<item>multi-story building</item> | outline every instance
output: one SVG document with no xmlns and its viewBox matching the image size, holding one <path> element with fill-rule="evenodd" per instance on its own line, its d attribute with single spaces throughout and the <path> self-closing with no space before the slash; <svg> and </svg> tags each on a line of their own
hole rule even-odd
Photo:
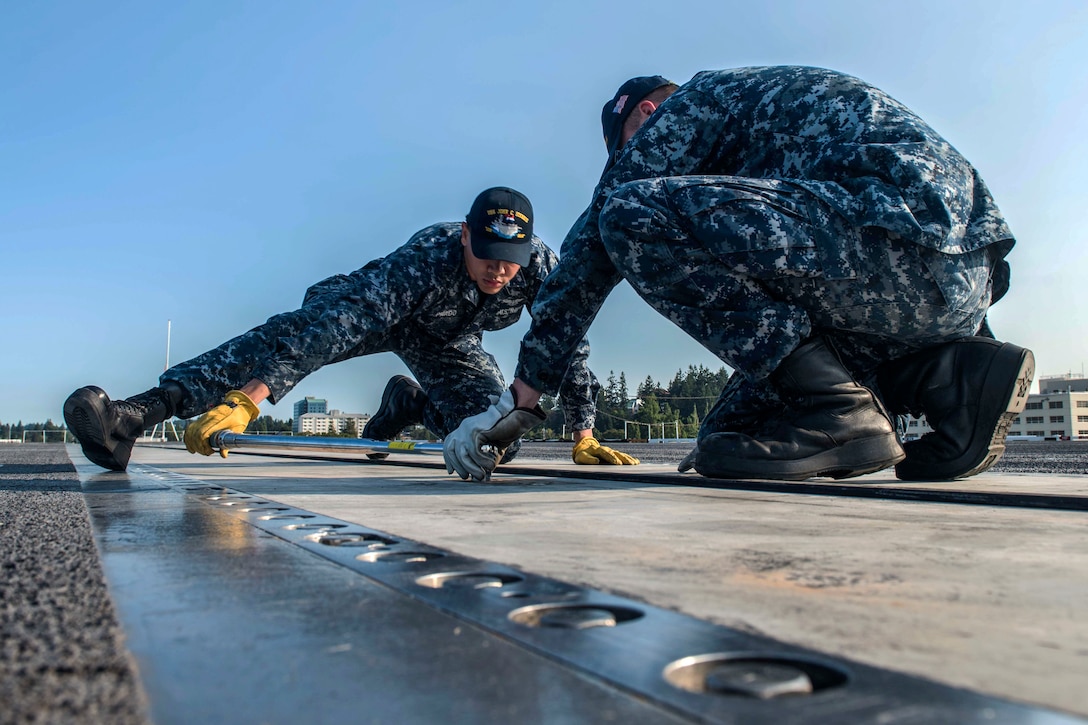
<svg viewBox="0 0 1088 725">
<path fill-rule="evenodd" d="M 1015 420 L 1009 431 L 1009 436 L 1072 440 L 1088 438 L 1088 379 L 1067 375 L 1039 379 L 1039 393 L 1030 394 L 1024 410 Z"/>
<path fill-rule="evenodd" d="M 361 437 L 361 432 L 371 416 L 367 414 L 347 413 L 334 409 L 326 413 L 324 409 L 327 404 L 326 400 L 307 397 L 294 405 L 296 413 L 292 421 L 292 430 L 296 434 L 326 435 L 344 433 L 352 423 L 356 437 Z M 320 410 L 306 412 L 307 405 L 320 406 Z"/>
<path fill-rule="evenodd" d="M 316 413 L 323 414 L 327 413 L 327 400 L 308 396 L 301 400 L 295 403 L 293 409 L 293 420 L 297 421 L 301 416 L 310 413 Z"/>
</svg>

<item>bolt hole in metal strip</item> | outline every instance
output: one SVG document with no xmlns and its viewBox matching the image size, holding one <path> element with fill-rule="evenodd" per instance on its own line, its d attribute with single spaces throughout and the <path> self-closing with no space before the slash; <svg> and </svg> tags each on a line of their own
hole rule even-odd
<svg viewBox="0 0 1088 725">
<path fill-rule="evenodd" d="M 1012 702 L 824 654 L 615 595 L 468 556 L 152 466 L 133 465 L 131 472 L 158 481 L 267 533 L 545 657 L 699 722 L 790 723 L 1084 723 L 1066 714 Z"/>
<path fill-rule="evenodd" d="M 1054 510 L 1088 511 L 1088 496 L 976 490 L 947 487 L 963 483 L 935 483 L 933 487 L 876 486 L 859 481 L 852 483 L 794 482 L 712 479 L 693 474 L 641 473 L 623 466 L 613 470 L 597 466 L 583 467 L 560 466 L 550 467 L 530 467 L 505 464 L 496 473 L 597 480 L 623 481 L 719 489 L 904 501 Z M 258 455 L 270 455 L 267 450 L 288 450 L 318 453 L 396 453 L 435 455 L 443 452 L 442 444 L 411 441 L 378 441 L 374 440 L 239 434 L 221 431 L 212 438 L 213 447 L 246 452 Z M 408 465 L 444 469 L 444 465 L 386 459 L 379 462 L 386 465 Z M 357 459 L 343 458 L 335 460 L 350 462 L 363 462 Z"/>
</svg>

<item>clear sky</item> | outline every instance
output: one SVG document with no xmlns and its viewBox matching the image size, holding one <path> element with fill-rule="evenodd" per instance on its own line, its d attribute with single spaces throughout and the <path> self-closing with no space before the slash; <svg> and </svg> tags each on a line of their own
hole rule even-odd
<svg viewBox="0 0 1088 725">
<path fill-rule="evenodd" d="M 699 70 L 765 64 L 807 64 L 838 69 L 871 81 L 917 111 L 978 167 L 1017 235 L 1011 292 L 990 314 L 997 336 L 1033 348 L 1041 374 L 1082 373 L 1088 358 L 1088 311 L 1082 303 L 1088 253 L 1082 216 L 1088 206 L 1088 5 L 1081 0 L 796 1 L 606 2 L 583 0 L 463 2 L 162 2 L 0 2 L 0 422 L 60 420 L 63 399 L 77 386 L 95 383 L 120 398 L 155 385 L 166 361 L 168 319 L 172 330 L 169 361 L 178 363 L 299 304 L 308 284 L 389 253 L 426 224 L 461 220 L 476 193 L 489 185 L 510 185 L 526 193 L 535 204 L 537 233 L 556 249 L 587 202 L 605 160 L 598 115 L 603 103 L 628 76 L 660 73 L 682 83 Z M 590 330 L 591 364 L 601 379 L 624 370 L 632 386 L 649 376 L 664 383 L 687 365 L 721 366 L 716 359 L 652 311 L 625 284 L 615 291 Z M 374 412 L 387 377 L 406 369 L 389 353 L 324 368 L 302 382 L 282 403 L 262 410 L 289 419 L 293 402 L 310 394 L 348 412 Z M 527 316 L 520 325 L 484 340 L 510 379 Z"/>
</svg>

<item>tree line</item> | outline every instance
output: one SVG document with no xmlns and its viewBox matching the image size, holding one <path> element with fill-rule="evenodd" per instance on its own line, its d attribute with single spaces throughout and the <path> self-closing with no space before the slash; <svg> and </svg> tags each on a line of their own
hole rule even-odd
<svg viewBox="0 0 1088 725">
<path fill-rule="evenodd" d="M 22 419 L 15 423 L 5 423 L 0 420 L 0 439 L 7 440 L 23 440 L 24 434 L 28 432 L 36 434 L 27 438 L 29 439 L 41 441 L 43 437 L 40 432 L 45 432 L 49 442 L 60 442 L 63 436 L 61 432 L 66 430 L 66 426 L 53 423 L 51 419 L 47 419 L 45 423 L 23 423 Z M 58 435 L 47 435 L 54 432 Z"/>
<path fill-rule="evenodd" d="M 632 391 L 624 372 L 610 372 L 598 395 L 596 420 L 594 431 L 597 437 L 607 439 L 690 438 L 696 436 L 701 421 L 714 404 L 730 376 L 730 370 L 724 366 L 716 371 L 701 365 L 690 365 L 686 371 L 679 370 L 666 386 L 648 376 Z M 556 398 L 545 396 L 541 404 L 549 416 L 544 424 L 529 436 L 547 438 L 570 437 L 571 431 L 565 430 L 561 406 Z"/>
</svg>

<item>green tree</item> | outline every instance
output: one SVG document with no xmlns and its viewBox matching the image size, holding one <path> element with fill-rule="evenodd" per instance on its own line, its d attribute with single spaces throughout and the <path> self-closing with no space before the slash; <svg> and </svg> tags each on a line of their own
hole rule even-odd
<svg viewBox="0 0 1088 725">
<path fill-rule="evenodd" d="M 610 371 L 607 381 L 598 398 L 601 407 L 613 408 L 617 407 L 618 383 L 614 371 Z"/>
<path fill-rule="evenodd" d="M 637 393 L 638 397 L 643 399 L 650 395 L 655 393 L 659 387 L 652 379 L 649 375 L 638 388 Z"/>
<path fill-rule="evenodd" d="M 292 419 L 283 420 L 275 419 L 268 415 L 261 415 L 250 423 L 246 430 L 247 433 L 272 434 L 290 432 L 293 430 Z"/>
</svg>

